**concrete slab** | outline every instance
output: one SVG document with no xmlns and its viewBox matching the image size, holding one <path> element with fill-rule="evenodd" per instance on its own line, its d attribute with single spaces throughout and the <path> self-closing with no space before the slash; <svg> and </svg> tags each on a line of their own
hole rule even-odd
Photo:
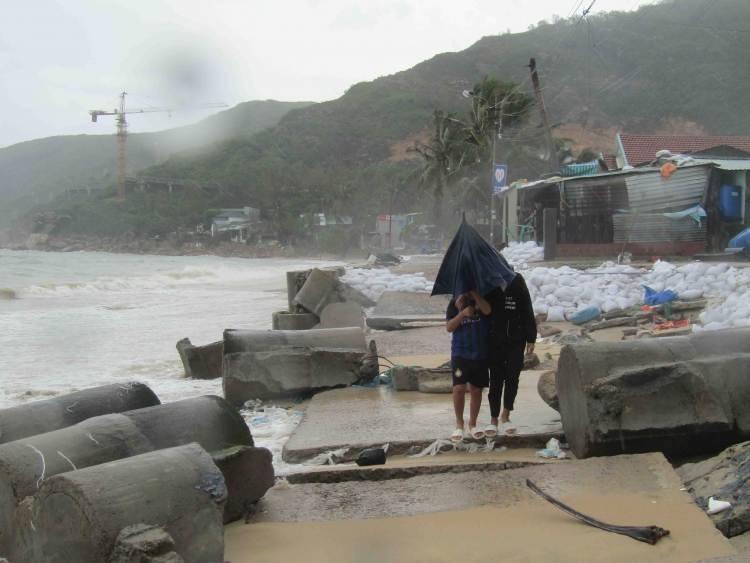
<svg viewBox="0 0 750 563">
<path fill-rule="evenodd" d="M 504 471 L 482 471 L 420 476 L 408 480 L 297 485 L 281 490 L 272 488 L 258 504 L 247 525 L 236 523 L 225 528 L 225 559 L 237 563 L 262 560 L 269 563 L 304 559 L 307 563 L 384 561 L 413 562 L 496 561 L 519 563 L 554 561 L 558 563 L 686 563 L 701 559 L 735 555 L 735 550 L 682 490 L 680 480 L 660 453 L 595 459 Z M 524 485 L 527 478 L 572 507 L 606 522 L 624 525 L 656 525 L 669 529 L 672 534 L 653 546 L 588 526 L 542 500 Z"/>
<path fill-rule="evenodd" d="M 389 443 L 393 454 L 405 453 L 415 446 L 423 447 L 439 439 L 448 439 L 454 428 L 452 396 L 393 390 L 383 387 L 362 389 L 339 389 L 318 394 L 312 400 L 303 418 L 284 448 L 282 458 L 289 463 L 299 463 L 323 452 L 350 447 L 344 459 L 352 460 L 361 450 Z M 543 447 L 551 437 L 561 437 L 562 431 L 559 414 L 543 402 L 536 389 L 540 371 L 528 371 L 521 374 L 519 390 L 512 419 L 517 425 L 518 433 L 515 437 L 498 436 L 495 442 L 510 447 Z M 485 391 L 485 397 L 478 421 L 480 428 L 489 423 L 489 410 Z"/>
<path fill-rule="evenodd" d="M 450 300 L 449 296 L 437 296 L 431 297 L 426 293 L 419 293 L 395 291 L 384 291 L 373 313 L 366 321 L 368 327 L 378 330 L 400 330 L 408 328 L 418 328 L 444 323 L 447 306 Z"/>
</svg>

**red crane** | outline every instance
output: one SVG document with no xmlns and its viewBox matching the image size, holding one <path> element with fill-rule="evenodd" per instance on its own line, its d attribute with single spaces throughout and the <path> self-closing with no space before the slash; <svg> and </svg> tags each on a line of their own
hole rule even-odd
<svg viewBox="0 0 750 563">
<path fill-rule="evenodd" d="M 161 112 L 170 112 L 183 109 L 211 108 L 230 107 L 223 102 L 215 103 L 209 103 L 192 106 L 166 107 L 154 107 L 130 109 L 125 109 L 125 101 L 126 91 L 120 94 L 120 104 L 119 108 L 109 112 L 105 110 L 89 110 L 93 122 L 97 122 L 97 117 L 112 115 L 116 116 L 117 137 L 118 145 L 117 172 L 117 199 L 124 199 L 125 195 L 126 148 L 127 134 L 127 127 L 126 114 Z"/>
</svg>

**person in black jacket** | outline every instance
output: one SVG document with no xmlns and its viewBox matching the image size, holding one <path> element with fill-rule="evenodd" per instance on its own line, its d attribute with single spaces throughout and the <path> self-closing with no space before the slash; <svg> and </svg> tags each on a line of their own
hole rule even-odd
<svg viewBox="0 0 750 563">
<path fill-rule="evenodd" d="M 516 435 L 516 429 L 510 420 L 510 413 L 513 409 L 524 359 L 524 354 L 529 355 L 533 353 L 537 336 L 536 322 L 531 297 L 523 277 L 518 274 L 504 289 L 497 287 L 484 297 L 491 307 L 488 337 L 488 354 L 490 370 L 490 383 L 488 395 L 491 413 L 491 426 L 495 426 L 495 434 L 491 429 L 485 434 L 490 437 L 497 433 L 498 416 L 507 436 Z M 503 407 L 500 413 L 501 396 Z"/>
</svg>

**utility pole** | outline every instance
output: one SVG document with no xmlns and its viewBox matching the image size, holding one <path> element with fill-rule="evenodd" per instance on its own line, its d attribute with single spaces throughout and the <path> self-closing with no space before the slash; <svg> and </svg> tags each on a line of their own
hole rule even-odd
<svg viewBox="0 0 750 563">
<path fill-rule="evenodd" d="M 502 114 L 499 118 L 494 119 L 494 126 L 492 150 L 492 173 L 491 192 L 490 215 L 490 245 L 494 247 L 494 232 L 495 220 L 496 196 L 494 192 L 494 182 L 495 166 L 497 158 L 496 155 L 496 143 L 499 132 L 499 123 L 502 118 Z M 495 95 L 494 111 L 497 111 L 497 95 Z"/>
<path fill-rule="evenodd" d="M 542 122 L 545 132 L 550 153 L 550 163 L 552 167 L 552 172 L 560 172 L 560 166 L 548 118 L 545 107 L 537 71 L 535 58 L 531 58 L 529 67 L 531 72 L 531 76 L 538 106 Z"/>
</svg>

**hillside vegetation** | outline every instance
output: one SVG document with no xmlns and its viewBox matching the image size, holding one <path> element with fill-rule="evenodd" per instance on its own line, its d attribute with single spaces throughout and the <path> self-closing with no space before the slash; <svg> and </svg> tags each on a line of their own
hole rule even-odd
<svg viewBox="0 0 750 563">
<path fill-rule="evenodd" d="M 103 186 L 111 182 L 116 175 L 116 161 L 117 147 L 113 121 L 102 119 L 101 128 L 109 134 L 98 135 L 57 136 L 20 143 L 0 149 L 0 214 L 0 225 L 36 204 L 47 201 L 69 187 L 84 186 Z M 270 100 L 246 102 L 208 117 L 195 124 L 158 132 L 130 134 L 128 140 L 128 173 L 151 166 L 175 152 L 202 146 L 226 139 L 246 136 L 276 124 L 282 116 L 293 109 L 309 106 L 311 102 L 280 102 Z"/>
<path fill-rule="evenodd" d="M 572 137 L 580 149 L 590 146 L 599 150 L 611 150 L 614 133 L 696 132 L 719 135 L 750 134 L 750 120 L 745 101 L 749 77 L 739 70 L 750 55 L 750 36 L 742 23 L 750 21 L 750 4 L 744 0 L 677 0 L 643 7 L 634 12 L 615 12 L 540 23 L 528 32 L 485 37 L 463 52 L 442 54 L 403 72 L 352 86 L 341 98 L 288 113 L 271 129 L 171 156 L 167 161 L 146 169 L 140 173 L 220 182 L 232 191 L 224 203 L 254 205 L 279 226 L 307 211 L 347 213 L 368 225 L 373 215 L 386 212 L 392 200 L 395 210 L 431 209 L 434 202 L 427 196 L 421 197 L 412 171 L 421 163 L 404 149 L 431 136 L 434 111 L 455 112 L 467 119 L 473 104 L 461 94 L 489 75 L 520 86 L 520 92 L 531 93 L 528 66 L 530 57 L 536 58 L 550 120 L 562 126 L 558 136 Z M 549 171 L 540 160 L 533 162 L 521 153 L 520 165 L 509 169 L 510 180 Z M 533 115 L 514 143 L 537 148 L 541 136 Z"/>
</svg>

